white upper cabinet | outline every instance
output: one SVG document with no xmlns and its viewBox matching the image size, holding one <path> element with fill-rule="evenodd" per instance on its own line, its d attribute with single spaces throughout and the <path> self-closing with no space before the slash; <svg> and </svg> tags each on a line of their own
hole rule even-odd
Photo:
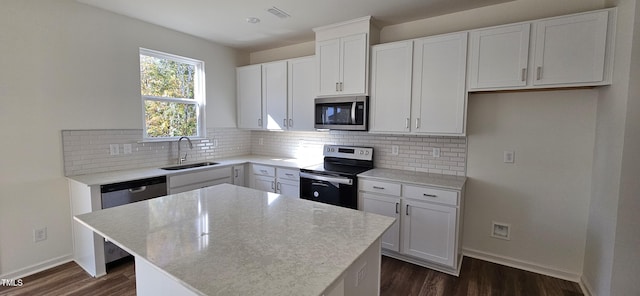
<svg viewBox="0 0 640 296">
<path fill-rule="evenodd" d="M 262 87 L 263 99 L 266 111 L 265 124 L 266 122 L 266 129 L 273 130 L 281 130 L 286 129 L 288 124 L 287 117 L 287 61 L 279 61 L 275 62 L 262 64 Z"/>
<path fill-rule="evenodd" d="M 314 111 L 315 87 L 316 79 L 315 62 L 314 57 L 306 57 L 302 58 L 288 60 L 288 129 L 299 131 L 314 131 Z"/>
<path fill-rule="evenodd" d="M 604 71 L 607 35 L 608 11 L 603 11 L 540 21 L 535 23 L 535 48 L 533 65 L 535 66 L 535 76 L 533 80 L 533 85 L 550 85 L 580 83 L 601 82 L 604 78 Z"/>
<path fill-rule="evenodd" d="M 470 89 L 475 89 L 509 87 L 524 87 L 527 83 L 526 77 L 527 75 L 529 47 L 530 24 L 526 23 L 524 24 L 508 25 L 495 28 L 475 30 L 470 33 L 470 42 L 469 85 Z"/>
<path fill-rule="evenodd" d="M 371 96 L 370 101 L 370 131 L 375 132 L 399 132 L 401 133 L 410 132 L 411 102 L 411 90 L 413 41 L 403 41 L 372 46 Z"/>
<path fill-rule="evenodd" d="M 469 90 L 531 89 L 536 88 L 593 86 L 611 84 L 614 27 L 612 23 L 615 18 L 615 8 L 552 18 L 522 23 L 470 31 Z"/>
<path fill-rule="evenodd" d="M 367 57 L 368 48 L 367 35 L 363 33 L 346 37 L 327 40 L 318 42 L 316 49 L 318 56 L 319 96 L 345 95 L 366 94 L 367 80 Z"/>
<path fill-rule="evenodd" d="M 412 108 L 412 131 L 421 134 L 432 134 L 463 135 L 465 131 L 465 117 L 467 93 L 466 89 L 467 41 L 467 32 L 418 39 L 414 40 L 413 61 Z"/>
<path fill-rule="evenodd" d="M 251 66 L 238 67 L 236 71 L 237 77 L 237 120 L 238 128 L 251 129 L 263 129 L 262 108 L 262 65 L 249 65 Z"/>
</svg>

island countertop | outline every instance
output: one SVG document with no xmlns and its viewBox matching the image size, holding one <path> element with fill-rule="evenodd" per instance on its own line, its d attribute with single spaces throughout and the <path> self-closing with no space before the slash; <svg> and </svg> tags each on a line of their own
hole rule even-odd
<svg viewBox="0 0 640 296">
<path fill-rule="evenodd" d="M 144 259 L 197 294 L 212 295 L 319 295 L 341 276 L 345 270 L 391 226 L 395 219 L 374 214 L 309 201 L 227 184 L 224 184 L 75 216 L 76 220 L 118 245 L 136 257 Z"/>
</svg>

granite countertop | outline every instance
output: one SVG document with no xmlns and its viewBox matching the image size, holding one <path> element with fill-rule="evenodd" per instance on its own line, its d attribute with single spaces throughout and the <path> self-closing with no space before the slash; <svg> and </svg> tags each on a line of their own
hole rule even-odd
<svg viewBox="0 0 640 296">
<path fill-rule="evenodd" d="M 75 216 L 75 219 L 135 256 L 149 262 L 197 293 L 208 295 L 320 295 L 334 280 L 338 279 L 347 268 L 393 224 L 394 218 L 309 201 L 227 184 L 224 184 Z"/>
<path fill-rule="evenodd" d="M 125 170 L 91 174 L 68 176 L 66 177 L 89 186 L 109 184 L 161 176 L 166 176 L 188 172 L 193 172 L 201 170 L 212 169 L 228 166 L 249 163 L 261 164 L 289 168 L 301 168 L 317 164 L 322 163 L 322 159 L 298 159 L 269 156 L 255 155 L 245 155 L 236 157 L 219 159 L 205 160 L 219 163 L 218 165 L 171 171 L 172 170 L 163 170 L 159 168 L 145 168 L 130 170 Z M 186 162 L 183 164 L 194 163 L 192 162 Z"/>
<path fill-rule="evenodd" d="M 405 183 L 409 183 L 417 185 L 424 185 L 456 190 L 462 190 L 463 187 L 466 181 L 466 177 L 420 172 L 401 170 L 376 168 L 357 175 L 360 177 L 370 179 L 376 179 L 382 181 L 392 181 Z"/>
</svg>

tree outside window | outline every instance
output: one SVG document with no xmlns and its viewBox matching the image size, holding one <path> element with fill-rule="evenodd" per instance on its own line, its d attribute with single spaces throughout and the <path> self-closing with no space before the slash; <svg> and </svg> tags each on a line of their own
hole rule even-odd
<svg viewBox="0 0 640 296">
<path fill-rule="evenodd" d="M 204 62 L 141 48 L 140 53 L 140 82 L 144 113 L 144 138 L 150 139 L 173 138 L 184 136 L 190 136 L 194 137 L 203 136 L 204 130 Z"/>
</svg>

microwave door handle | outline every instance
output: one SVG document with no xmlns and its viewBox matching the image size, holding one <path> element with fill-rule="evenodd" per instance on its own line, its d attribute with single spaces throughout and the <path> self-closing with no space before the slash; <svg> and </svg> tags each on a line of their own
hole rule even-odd
<svg viewBox="0 0 640 296">
<path fill-rule="evenodd" d="M 356 110 L 357 102 L 353 102 L 352 104 L 351 113 L 351 120 L 352 124 L 356 124 Z"/>
</svg>

